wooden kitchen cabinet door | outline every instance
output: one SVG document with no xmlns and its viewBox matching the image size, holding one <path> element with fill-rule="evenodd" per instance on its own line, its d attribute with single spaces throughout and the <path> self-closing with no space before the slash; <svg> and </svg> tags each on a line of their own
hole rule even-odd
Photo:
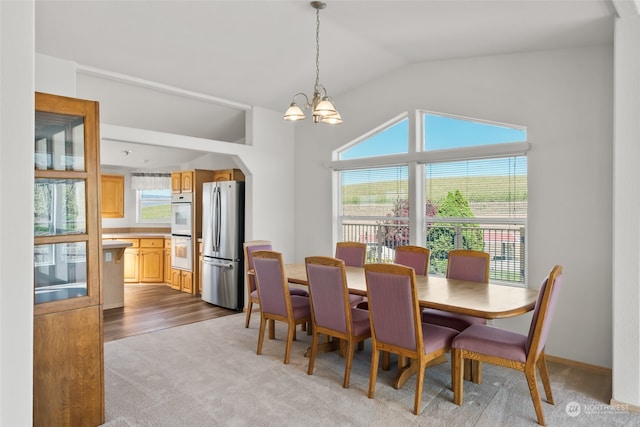
<svg viewBox="0 0 640 427">
<path fill-rule="evenodd" d="M 154 249 L 156 248 L 144 248 L 140 250 L 140 264 L 139 266 L 140 282 L 151 283 L 159 283 L 163 282 L 164 276 L 164 270 L 163 266 L 164 260 L 164 249 L 162 248 Z"/>
<path fill-rule="evenodd" d="M 101 208 L 101 216 L 104 218 L 124 218 L 124 175 L 119 175 L 103 174 L 101 177 L 101 199 L 102 203 Z"/>
<path fill-rule="evenodd" d="M 172 193 L 192 193 L 194 190 L 194 171 L 177 171 L 171 173 L 171 181 Z"/>
</svg>

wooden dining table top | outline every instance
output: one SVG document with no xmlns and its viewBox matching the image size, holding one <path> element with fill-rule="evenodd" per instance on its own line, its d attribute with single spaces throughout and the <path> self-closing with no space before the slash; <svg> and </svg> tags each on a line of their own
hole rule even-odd
<svg viewBox="0 0 640 427">
<path fill-rule="evenodd" d="M 489 319 L 505 318 L 520 315 L 533 310 L 538 296 L 538 292 L 527 288 L 514 286 L 449 279 L 441 276 L 428 276 L 416 275 L 416 284 L 420 306 L 427 308 L 432 308 Z M 364 272 L 365 268 L 346 266 L 347 285 L 350 293 L 366 295 L 366 284 Z M 286 274 L 289 282 L 308 286 L 308 280 L 304 263 L 285 265 Z"/>
</svg>

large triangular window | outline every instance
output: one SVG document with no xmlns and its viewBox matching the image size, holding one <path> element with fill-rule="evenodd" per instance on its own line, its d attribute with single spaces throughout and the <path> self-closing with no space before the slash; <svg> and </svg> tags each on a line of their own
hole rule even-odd
<svg viewBox="0 0 640 427">
<path fill-rule="evenodd" d="M 445 274 L 449 249 L 470 249 L 488 252 L 491 257 L 491 280 L 517 284 L 526 284 L 527 153 L 528 147 L 526 127 L 423 112 L 416 127 L 424 131 L 416 133 L 418 141 L 409 141 L 411 121 L 406 117 L 384 125 L 346 146 L 331 165 L 338 172 L 338 241 L 350 240 L 364 242 L 369 245 L 368 262 L 393 262 L 396 246 L 414 244 L 431 249 L 430 274 Z M 414 205 L 424 207 L 413 212 Z"/>
</svg>

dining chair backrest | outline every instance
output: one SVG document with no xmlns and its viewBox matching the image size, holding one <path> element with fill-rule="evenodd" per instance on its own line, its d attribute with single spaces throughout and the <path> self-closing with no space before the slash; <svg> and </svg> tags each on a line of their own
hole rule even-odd
<svg viewBox="0 0 640 427">
<path fill-rule="evenodd" d="M 559 290 L 562 286 L 563 277 L 562 274 L 562 266 L 556 265 L 552 270 L 547 278 L 543 282 L 540 288 L 533 315 L 525 347 L 525 353 L 529 356 L 530 351 L 533 351 L 532 355 L 537 356 L 544 349 L 551 325 L 553 316 L 558 298 Z"/>
<path fill-rule="evenodd" d="M 254 275 L 249 275 L 248 272 L 254 268 L 253 257 L 254 252 L 262 250 L 272 250 L 272 245 L 271 241 L 265 240 L 256 240 L 252 241 L 244 242 L 243 246 L 245 254 L 245 271 L 247 274 L 247 281 L 249 285 L 249 294 L 256 289 L 255 279 Z"/>
<path fill-rule="evenodd" d="M 481 251 L 458 249 L 460 250 L 452 250 L 448 252 L 447 272 L 446 277 L 452 279 L 471 281 L 485 283 L 489 283 L 490 257 L 488 253 Z"/>
<path fill-rule="evenodd" d="M 414 268 L 395 264 L 383 264 L 373 263 L 365 265 L 365 274 L 370 315 L 374 340 L 379 343 L 384 343 L 414 351 L 423 348 L 421 323 L 415 281 Z"/>
<path fill-rule="evenodd" d="M 253 262 L 261 309 L 263 312 L 283 316 L 287 316 L 291 311 L 287 282 L 282 259 L 281 253 L 273 251 L 262 250 L 253 252 Z"/>
<path fill-rule="evenodd" d="M 344 261 L 346 266 L 364 267 L 366 258 L 367 246 L 365 243 L 348 241 L 346 242 L 338 242 L 336 245 L 336 250 L 335 257 Z"/>
<path fill-rule="evenodd" d="M 335 258 L 316 256 L 318 257 L 307 257 L 305 261 L 308 279 L 308 284 L 315 324 L 322 327 L 342 332 L 348 332 L 351 322 L 351 309 L 348 294 L 344 261 Z"/>
<path fill-rule="evenodd" d="M 394 263 L 412 267 L 414 270 L 416 275 L 427 275 L 430 255 L 430 249 L 418 246 L 407 245 L 405 246 L 398 246 L 395 250 Z"/>
</svg>

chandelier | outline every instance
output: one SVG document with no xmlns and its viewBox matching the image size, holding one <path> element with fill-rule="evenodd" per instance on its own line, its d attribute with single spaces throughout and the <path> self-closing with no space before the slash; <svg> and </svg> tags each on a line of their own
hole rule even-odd
<svg viewBox="0 0 640 427">
<path fill-rule="evenodd" d="M 319 16 L 320 10 L 326 8 L 326 3 L 319 1 L 313 1 L 309 3 L 316 11 L 316 78 L 313 93 L 313 97 L 310 103 L 309 98 L 305 93 L 299 92 L 294 95 L 292 101 L 283 118 L 284 120 L 295 121 L 305 119 L 305 115 L 302 109 L 311 109 L 312 113 L 313 123 L 340 124 L 342 120 L 340 115 L 336 110 L 329 96 L 327 95 L 326 90 L 319 80 L 319 31 L 320 23 Z M 304 103 L 300 107 L 295 101 L 298 96 L 304 97 Z"/>
</svg>

